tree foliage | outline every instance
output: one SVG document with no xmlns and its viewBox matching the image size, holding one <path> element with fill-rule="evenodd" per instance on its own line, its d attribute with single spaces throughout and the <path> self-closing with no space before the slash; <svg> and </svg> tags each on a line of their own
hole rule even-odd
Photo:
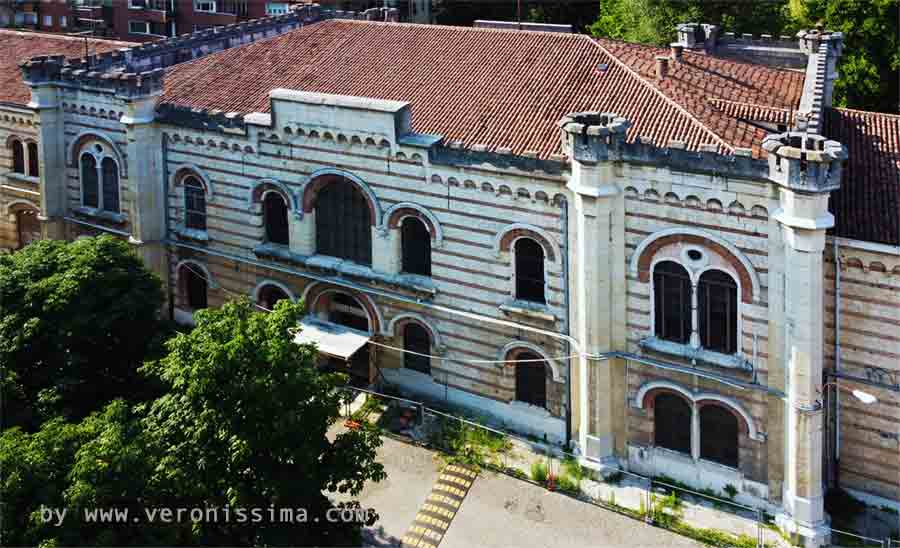
<svg viewBox="0 0 900 548">
<path fill-rule="evenodd" d="M 153 335 L 160 330 L 158 311 L 163 298 L 160 280 L 145 267 L 126 242 L 106 236 L 68 243 L 48 240 L 36 242 L 13 254 L 0 256 L 0 385 L 4 395 L 2 407 L 4 426 L 21 425 L 33 429 L 41 420 L 61 414 L 80 419 L 116 397 L 138 395 L 138 370 L 154 342 Z"/>
<path fill-rule="evenodd" d="M 603 0 L 597 20 L 588 29 L 595 36 L 663 46 L 676 39 L 676 24 L 688 22 L 713 23 L 721 26 L 723 31 L 754 34 L 793 35 L 800 30 L 813 28 L 820 24 L 828 29 L 845 33 L 845 48 L 837 70 L 842 74 L 835 87 L 834 104 L 838 106 L 892 112 L 898 112 L 898 71 L 900 67 L 900 43 L 898 39 L 898 0 L 777 0 L 754 2 L 691 0 Z"/>
</svg>

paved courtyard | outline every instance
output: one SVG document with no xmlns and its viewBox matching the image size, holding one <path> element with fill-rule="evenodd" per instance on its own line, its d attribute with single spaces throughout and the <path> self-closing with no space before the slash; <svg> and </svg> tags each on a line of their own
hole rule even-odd
<svg viewBox="0 0 900 548">
<path fill-rule="evenodd" d="M 696 542 L 618 514 L 593 506 L 521 481 L 491 472 L 483 472 L 475 481 L 440 544 L 441 548 L 467 548 L 473 546 L 502 548 L 552 546 L 582 547 L 699 546 Z M 430 451 L 384 437 L 384 444 L 379 451 L 380 460 L 385 466 L 388 476 L 384 482 L 367 486 L 358 498 L 364 507 L 373 507 L 379 512 L 380 520 L 365 532 L 368 546 L 398 546 L 437 479 L 441 466 Z"/>
</svg>

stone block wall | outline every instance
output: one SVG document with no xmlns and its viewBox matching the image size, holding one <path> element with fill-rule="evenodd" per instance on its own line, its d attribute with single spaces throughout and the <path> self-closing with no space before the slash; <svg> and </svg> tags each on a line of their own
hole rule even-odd
<svg viewBox="0 0 900 548">
<path fill-rule="evenodd" d="M 16 249 L 19 245 L 19 237 L 15 211 L 20 207 L 40 209 L 40 189 L 37 179 L 18 176 L 11 173 L 13 169 L 13 154 L 10 139 L 15 138 L 25 143 L 29 141 L 36 142 L 38 138 L 33 113 L 25 108 L 0 107 L 0 186 L 0 237 L 0 249 Z"/>
</svg>

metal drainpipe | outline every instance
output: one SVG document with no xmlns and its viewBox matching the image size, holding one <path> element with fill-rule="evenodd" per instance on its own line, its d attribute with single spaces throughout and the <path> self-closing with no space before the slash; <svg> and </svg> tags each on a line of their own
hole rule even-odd
<svg viewBox="0 0 900 548">
<path fill-rule="evenodd" d="M 570 309 L 570 294 L 568 260 L 568 252 L 570 244 L 569 240 L 568 221 L 568 205 L 567 200 L 562 200 L 561 225 L 564 246 L 564 252 L 561 252 L 561 260 L 564 284 L 564 308 L 565 312 L 562 330 L 563 335 L 570 335 L 570 323 L 569 319 Z M 572 372 L 572 361 L 570 357 L 567 361 L 566 390 L 566 397 L 565 418 L 566 426 L 566 446 L 568 449 L 571 445 L 571 420 L 572 384 L 571 380 Z M 564 340 L 564 355 L 569 356 L 571 353 L 571 347 L 568 340 Z"/>
<path fill-rule="evenodd" d="M 168 241 L 169 233 L 168 182 L 168 173 L 167 154 L 168 138 L 167 134 L 163 131 L 162 140 L 162 167 L 161 171 L 164 202 L 163 201 L 164 213 L 164 228 L 165 232 L 164 241 Z M 174 321 L 174 293 L 172 289 L 171 276 L 171 270 L 169 249 L 167 245 L 164 248 L 166 254 L 165 261 L 167 272 L 166 280 L 167 280 L 168 314 L 170 321 Z"/>
<path fill-rule="evenodd" d="M 841 288 L 841 267 L 839 253 L 839 244 L 837 238 L 834 236 L 833 241 L 835 273 L 835 373 L 840 373 L 841 365 L 841 347 L 840 343 L 841 325 L 840 300 Z M 840 463 L 841 436 L 840 417 L 839 388 L 839 377 L 835 377 L 834 381 L 835 383 L 834 391 L 835 399 L 834 408 L 835 426 L 835 441 L 834 470 L 833 475 L 836 485 L 838 480 Z"/>
</svg>

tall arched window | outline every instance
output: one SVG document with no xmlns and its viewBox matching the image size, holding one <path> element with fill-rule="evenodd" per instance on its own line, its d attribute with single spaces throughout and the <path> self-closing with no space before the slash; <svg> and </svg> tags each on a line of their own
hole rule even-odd
<svg viewBox="0 0 900 548">
<path fill-rule="evenodd" d="M 202 271 L 196 265 L 183 265 L 180 274 L 183 281 L 183 288 L 188 307 L 193 310 L 203 309 L 207 307 L 207 295 L 208 285 Z"/>
<path fill-rule="evenodd" d="M 119 196 L 119 188 L 118 167 L 115 161 L 109 157 L 105 157 L 102 161 L 102 209 L 114 213 L 119 213 L 120 209 Z"/>
<path fill-rule="evenodd" d="M 515 242 L 515 260 L 516 294 L 517 299 L 541 304 L 546 303 L 545 292 L 544 259 L 544 250 L 540 244 L 529 238 L 521 238 Z"/>
<path fill-rule="evenodd" d="M 38 147 L 37 143 L 31 142 L 27 145 L 28 155 L 28 175 L 35 177 L 39 177 L 39 164 Z"/>
<path fill-rule="evenodd" d="M 40 223 L 38 219 L 38 211 L 30 208 L 21 210 L 16 213 L 16 219 L 18 238 L 18 249 L 22 249 L 27 245 L 34 241 L 40 240 L 41 236 L 41 230 Z"/>
<path fill-rule="evenodd" d="M 371 247 L 371 213 L 365 195 L 353 184 L 345 181 L 329 184 L 321 189 L 317 197 L 315 209 L 317 253 L 341 258 L 365 265 L 371 265 L 372 260 Z"/>
<path fill-rule="evenodd" d="M 276 192 L 268 192 L 263 199 L 263 214 L 267 241 L 272 243 L 285 245 L 289 245 L 288 213 L 287 204 L 282 196 Z"/>
<path fill-rule="evenodd" d="M 23 143 L 18 140 L 12 140 L 13 166 L 13 172 L 21 174 L 25 174 L 25 149 Z"/>
<path fill-rule="evenodd" d="M 431 276 L 431 239 L 430 234 L 424 223 L 414 217 L 407 217 L 403 222 L 401 227 L 402 253 L 402 272 L 427 276 Z"/>
<path fill-rule="evenodd" d="M 368 316 L 364 308 L 356 299 L 349 295 L 342 293 L 333 293 L 330 297 L 328 321 L 341 325 L 362 331 L 369 331 Z"/>
<path fill-rule="evenodd" d="M 423 327 L 413 322 L 410 322 L 405 325 L 403 332 L 404 346 L 404 367 L 410 369 L 426 374 L 430 374 L 430 360 L 429 356 L 431 348 L 431 343 L 428 331 Z"/>
<path fill-rule="evenodd" d="M 680 265 L 671 261 L 664 261 L 655 265 L 653 273 L 654 295 L 654 314 L 655 334 L 658 338 L 684 344 L 688 342 L 691 334 L 691 282 L 688 272 Z"/>
<path fill-rule="evenodd" d="M 515 366 L 515 399 L 539 407 L 546 408 L 546 363 L 542 361 L 534 361 L 542 358 L 534 353 L 522 352 L 517 355 Z"/>
<path fill-rule="evenodd" d="M 191 229 L 202 230 L 206 230 L 207 226 L 206 219 L 206 208 L 205 191 L 202 183 L 196 176 L 187 176 L 183 182 L 184 187 L 185 209 L 185 227 Z"/>
<path fill-rule="evenodd" d="M 258 294 L 257 304 L 268 310 L 273 310 L 277 302 L 281 300 L 290 298 L 288 294 L 279 287 L 273 284 L 266 284 L 259 289 Z"/>
<path fill-rule="evenodd" d="M 692 409 L 690 404 L 681 397 L 673 394 L 663 393 L 656 396 L 654 400 L 654 445 L 690 455 L 692 451 L 691 435 L 692 427 Z"/>
<path fill-rule="evenodd" d="M 737 331 L 738 307 L 737 286 L 733 278 L 726 273 L 718 270 L 710 270 L 702 274 L 699 279 L 698 290 L 699 333 L 702 347 L 711 350 L 728 354 L 734 354 L 737 350 Z"/>
<path fill-rule="evenodd" d="M 82 196 L 82 204 L 88 207 L 99 208 L 99 195 L 97 165 L 95 157 L 88 153 L 81 154 L 81 174 Z"/>
<path fill-rule="evenodd" d="M 719 405 L 704 405 L 700 410 L 700 457 L 709 460 L 728 466 L 737 468 L 739 459 L 738 442 L 739 429 L 738 418 L 732 413 Z"/>
</svg>

